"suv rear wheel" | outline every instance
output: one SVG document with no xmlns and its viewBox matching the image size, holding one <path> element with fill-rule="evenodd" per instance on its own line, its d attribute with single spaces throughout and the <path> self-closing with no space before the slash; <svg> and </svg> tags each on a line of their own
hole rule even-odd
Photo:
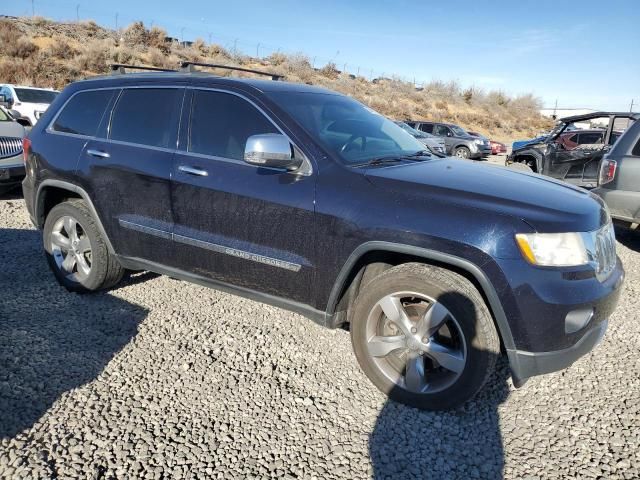
<svg viewBox="0 0 640 480">
<path fill-rule="evenodd" d="M 57 205 L 50 211 L 46 219 L 43 234 L 44 247 L 49 265 L 60 284 L 71 291 L 82 292 L 94 291 L 111 287 L 120 281 L 124 273 L 124 269 L 110 253 L 88 208 L 82 200 L 70 200 Z"/>
<path fill-rule="evenodd" d="M 410 263 L 391 268 L 372 280 L 359 294 L 355 302 L 351 328 L 351 338 L 355 354 L 361 367 L 370 380 L 392 399 L 415 407 L 431 410 L 453 409 L 473 397 L 481 388 L 494 369 L 500 350 L 499 339 L 489 312 L 480 294 L 466 278 L 444 269 L 417 263 Z"/>
<path fill-rule="evenodd" d="M 470 157 L 470 150 L 466 147 L 462 146 L 455 148 L 454 155 L 457 157 L 466 159 Z"/>
</svg>

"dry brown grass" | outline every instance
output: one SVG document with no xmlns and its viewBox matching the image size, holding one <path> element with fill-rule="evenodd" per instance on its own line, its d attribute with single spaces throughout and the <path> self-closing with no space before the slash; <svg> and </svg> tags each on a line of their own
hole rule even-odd
<svg viewBox="0 0 640 480">
<path fill-rule="evenodd" d="M 335 64 L 330 63 L 316 71 L 303 53 L 291 55 L 275 53 L 264 59 L 252 58 L 197 39 L 190 48 L 166 42 L 166 32 L 157 26 L 149 29 L 141 22 L 136 22 L 119 32 L 103 28 L 93 22 L 68 23 L 56 22 L 41 18 L 0 19 L 0 82 L 27 84 L 60 89 L 70 82 L 88 76 L 107 73 L 109 63 L 133 63 L 174 69 L 181 60 L 202 61 L 262 69 L 285 75 L 286 80 L 322 86 L 351 96 L 394 119 L 436 120 L 453 122 L 501 141 L 532 135 L 551 126 L 549 121 L 539 114 L 540 101 L 531 95 L 511 97 L 500 91 L 485 91 L 473 87 L 464 89 L 456 82 L 432 81 L 419 91 L 412 84 L 395 78 L 380 79 L 372 82 L 363 77 L 355 77 L 339 71 Z M 216 71 L 215 73 L 228 76 L 229 71 Z"/>
</svg>

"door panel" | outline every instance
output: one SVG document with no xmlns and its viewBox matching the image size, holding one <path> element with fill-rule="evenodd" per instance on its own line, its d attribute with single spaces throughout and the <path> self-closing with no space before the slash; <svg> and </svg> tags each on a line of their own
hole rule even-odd
<svg viewBox="0 0 640 480">
<path fill-rule="evenodd" d="M 255 106 L 239 96 L 221 92 L 194 90 L 188 152 L 177 152 L 174 161 L 172 191 L 176 267 L 229 284 L 303 302 L 308 301 L 313 268 L 312 262 L 314 247 L 314 176 L 301 176 L 279 170 L 255 167 L 245 163 L 242 159 L 247 136 L 260 133 L 275 133 L 280 132 Z"/>
<path fill-rule="evenodd" d="M 167 257 L 173 253 L 171 238 L 173 225 L 170 181 L 181 105 L 184 92 L 184 88 L 137 88 L 123 90 L 114 106 L 107 139 L 95 138 L 90 140 L 84 149 L 81 160 L 82 168 L 89 184 L 90 194 L 116 252 L 121 255 L 141 258 L 160 263 L 167 263 Z"/>
</svg>

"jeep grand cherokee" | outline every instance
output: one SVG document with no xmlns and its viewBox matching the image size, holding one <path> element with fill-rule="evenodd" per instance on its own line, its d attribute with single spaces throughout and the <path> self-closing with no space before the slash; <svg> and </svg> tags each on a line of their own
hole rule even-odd
<svg viewBox="0 0 640 480">
<path fill-rule="evenodd" d="M 423 145 L 392 122 L 347 96 L 312 86 L 274 81 L 228 78 L 193 72 L 153 72 L 99 77 L 73 83 L 63 91 L 33 129 L 25 143 L 26 174 L 22 187 L 31 219 L 41 231 L 46 258 L 57 280 L 69 290 L 86 293 L 115 286 L 127 269 L 148 270 L 202 284 L 296 311 L 328 327 L 349 326 L 356 358 L 371 381 L 393 399 L 425 409 L 451 409 L 474 396 L 490 376 L 502 351 L 507 354 L 516 387 L 532 376 L 567 367 L 599 342 L 616 305 L 623 277 L 610 218 L 601 200 L 589 192 L 536 175 L 428 154 Z"/>
</svg>

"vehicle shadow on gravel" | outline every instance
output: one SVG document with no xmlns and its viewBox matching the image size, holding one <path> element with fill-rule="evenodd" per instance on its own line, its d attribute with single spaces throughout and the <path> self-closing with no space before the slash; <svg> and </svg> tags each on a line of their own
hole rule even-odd
<svg viewBox="0 0 640 480">
<path fill-rule="evenodd" d="M 378 415 L 374 429 L 369 438 L 369 450 L 373 471 L 373 478 L 377 480 L 408 478 L 433 479 L 481 478 L 494 479 L 503 478 L 504 454 L 499 421 L 498 406 L 508 398 L 510 373 L 508 363 L 505 356 L 500 355 L 496 360 L 496 369 L 480 392 L 474 398 L 455 410 L 430 412 L 421 410 L 388 400 Z M 475 308 L 468 298 L 457 293 L 451 292 L 457 301 L 467 302 L 467 308 Z"/>
<path fill-rule="evenodd" d="M 640 232 L 635 230 L 630 230 L 626 228 L 620 227 L 616 227 L 615 232 L 617 241 L 626 247 L 636 252 L 640 252 Z"/>
<path fill-rule="evenodd" d="M 148 314 L 147 310 L 107 293 L 84 295 L 70 293 L 57 284 L 49 270 L 42 250 L 40 234 L 36 230 L 0 229 L 0 256 L 2 263 L 0 274 L 0 439 L 11 438 L 34 425 L 59 397 L 70 391 L 96 379 L 110 360 L 137 334 L 138 326 Z"/>
</svg>

